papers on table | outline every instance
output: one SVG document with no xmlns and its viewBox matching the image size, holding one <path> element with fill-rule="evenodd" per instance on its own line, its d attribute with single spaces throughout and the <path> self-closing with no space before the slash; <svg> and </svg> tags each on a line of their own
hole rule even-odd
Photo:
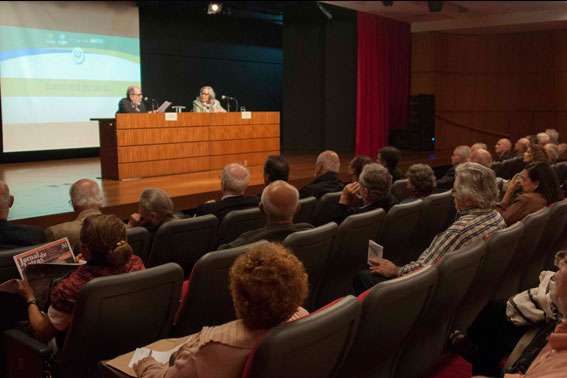
<svg viewBox="0 0 567 378">
<path fill-rule="evenodd" d="M 158 107 L 157 112 L 159 113 L 163 113 L 172 103 L 166 100 Z"/>
<path fill-rule="evenodd" d="M 136 348 L 136 349 L 128 365 L 129 368 L 133 368 L 133 365 L 142 359 L 151 356 L 157 361 L 163 364 L 169 362 L 171 355 L 176 352 L 180 347 L 191 339 L 190 336 L 186 341 L 167 351 L 162 352 L 150 349 L 145 347 L 141 348 Z"/>
</svg>

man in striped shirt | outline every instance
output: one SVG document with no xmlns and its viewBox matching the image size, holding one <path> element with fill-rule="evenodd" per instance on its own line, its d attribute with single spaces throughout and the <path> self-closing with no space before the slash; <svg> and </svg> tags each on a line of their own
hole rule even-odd
<svg viewBox="0 0 567 378">
<path fill-rule="evenodd" d="M 354 281 L 355 291 L 358 295 L 376 284 L 385 280 L 407 274 L 421 267 L 428 265 L 435 265 L 449 252 L 457 250 L 489 235 L 495 231 L 506 227 L 504 220 L 494 207 L 498 194 L 494 172 L 490 169 L 475 163 L 468 162 L 456 166 L 456 179 L 452 190 L 457 211 L 457 219 L 447 230 L 437 235 L 429 246 L 416 261 L 411 262 L 401 267 L 397 266 L 387 259 L 370 259 L 371 264 L 368 270 L 360 272 Z"/>
</svg>

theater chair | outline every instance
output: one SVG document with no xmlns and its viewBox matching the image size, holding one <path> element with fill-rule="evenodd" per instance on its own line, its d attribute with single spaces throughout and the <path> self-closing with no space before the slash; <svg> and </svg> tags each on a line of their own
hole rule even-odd
<svg viewBox="0 0 567 378">
<path fill-rule="evenodd" d="M 502 167 L 501 176 L 503 179 L 510 180 L 517 173 L 523 170 L 525 164 L 522 157 L 515 157 L 502 161 Z"/>
<path fill-rule="evenodd" d="M 435 236 L 446 229 L 444 227 L 453 199 L 451 191 L 447 191 L 441 193 L 433 194 L 425 198 L 422 211 L 416 226 L 412 235 L 409 239 L 409 249 L 405 257 L 406 262 L 415 261 L 421 254 L 431 243 Z"/>
<path fill-rule="evenodd" d="M 379 235 L 376 242 L 384 247 L 384 258 L 388 259 L 398 266 L 403 265 L 408 262 L 406 256 L 411 237 L 422 211 L 424 203 L 421 199 L 409 203 L 396 205 L 391 208 L 386 215 Z"/>
<path fill-rule="evenodd" d="M 452 318 L 458 305 L 468 290 L 479 268 L 486 251 L 486 244 L 482 239 L 466 247 L 447 254 L 437 265 L 438 275 L 437 285 L 430 303 L 422 319 L 418 321 L 416 327 L 411 334 L 401 354 L 399 363 L 395 372 L 395 377 L 404 378 L 422 378 L 429 370 L 434 367 L 446 348 Z"/>
<path fill-rule="evenodd" d="M 338 226 L 335 222 L 330 222 L 325 225 L 312 229 L 292 233 L 285 238 L 282 244 L 286 247 L 290 248 L 293 252 L 303 264 L 309 279 L 309 295 L 303 305 L 308 311 L 312 311 L 316 308 L 315 303 L 319 286 L 325 270 L 330 260 L 335 239 L 338 233 Z"/>
<path fill-rule="evenodd" d="M 520 287 L 521 291 L 529 289 L 538 286 L 539 282 L 539 276 L 542 270 L 544 270 L 548 261 L 552 261 L 553 256 L 556 251 L 553 250 L 555 243 L 563 233 L 567 224 L 567 199 L 553 203 L 549 207 L 551 212 L 548 221 L 538 244 L 523 272 L 521 285 Z"/>
<path fill-rule="evenodd" d="M 296 378 L 333 377 L 340 366 L 349 349 L 358 325 L 360 314 L 360 304 L 354 296 L 348 296 L 304 318 L 290 322 L 281 324 L 270 330 L 249 355 L 242 377 L 247 378 L 273 377 L 278 378 Z"/>
<path fill-rule="evenodd" d="M 264 240 L 230 249 L 207 253 L 197 261 L 190 276 L 186 293 L 183 297 L 181 307 L 171 332 L 172 337 L 180 337 L 198 332 L 205 326 L 211 326 L 223 324 L 236 319 L 233 303 L 229 287 L 230 283 L 229 274 L 230 269 L 237 258 L 248 251 L 251 247 L 268 243 Z"/>
<path fill-rule="evenodd" d="M 11 279 L 19 279 L 21 278 L 13 258 L 16 255 L 30 250 L 38 247 L 43 244 L 38 245 L 21 247 L 12 249 L 4 250 L 0 251 L 0 283 L 4 282 Z"/>
<path fill-rule="evenodd" d="M 313 217 L 310 223 L 316 227 L 330 222 L 333 218 L 336 211 L 336 206 L 340 198 L 342 192 L 338 191 L 324 194 L 318 201 L 315 209 L 313 215 Z"/>
<path fill-rule="evenodd" d="M 534 213 L 527 215 L 522 221 L 524 224 L 524 233 L 520 240 L 516 251 L 512 260 L 508 266 L 506 271 L 497 286 L 494 296 L 496 298 L 501 298 L 505 299 L 520 292 L 520 284 L 522 277 L 522 273 L 535 250 L 540 242 L 541 238 L 550 216 L 550 209 L 545 207 Z"/>
<path fill-rule="evenodd" d="M 80 291 L 74 311 L 72 323 L 69 327 L 64 345 L 51 367 L 56 372 L 54 376 L 66 378 L 87 377 L 97 377 L 97 365 L 99 361 L 111 358 L 168 336 L 179 299 L 183 277 L 183 271 L 179 265 L 171 263 L 157 267 L 130 273 L 97 278 L 87 283 Z M 51 350 L 47 345 L 18 330 L 9 330 L 4 333 L 6 362 L 6 378 L 13 378 L 43 377 Z"/>
<path fill-rule="evenodd" d="M 174 262 L 178 264 L 184 269 L 185 279 L 187 279 L 194 265 L 198 259 L 206 253 L 214 249 L 216 241 L 216 234 L 218 222 L 217 218 L 213 215 L 208 214 L 203 216 L 196 217 L 171 221 L 164 224 L 159 228 L 154 238 L 152 248 L 148 257 L 148 262 L 147 266 L 151 267 L 170 262 Z"/>
<path fill-rule="evenodd" d="M 502 162 L 496 161 L 498 162 L 493 162 L 490 167 L 495 173 L 496 177 L 502 177 L 503 171 L 503 166 Z"/>
<path fill-rule="evenodd" d="M 481 266 L 470 287 L 457 309 L 451 330 L 466 330 L 488 302 L 492 298 L 497 285 L 503 276 L 514 256 L 520 239 L 524 232 L 524 224 L 521 222 L 517 222 L 509 227 L 495 232 L 486 238 L 487 250 Z"/>
<path fill-rule="evenodd" d="M 299 212 L 293 217 L 293 223 L 310 223 L 314 213 L 317 204 L 317 200 L 314 196 L 310 196 L 299 200 L 300 208 Z"/>
<path fill-rule="evenodd" d="M 433 266 L 427 266 L 405 276 L 382 282 L 357 297 L 362 303 L 362 309 L 358 329 L 351 348 L 337 376 L 348 378 L 352 377 L 363 378 L 367 377 L 380 378 L 393 377 L 400 353 L 417 321 L 420 320 L 430 301 L 437 282 L 437 269 Z"/>
<path fill-rule="evenodd" d="M 249 231 L 258 229 L 265 226 L 265 217 L 258 207 L 246 209 L 230 211 L 224 218 L 222 223 L 220 225 L 218 233 L 217 246 L 232 242 L 243 233 Z"/>
<path fill-rule="evenodd" d="M 376 209 L 368 212 L 348 216 L 341 224 L 335 242 L 329 263 L 323 274 L 322 280 L 316 295 L 315 304 L 315 308 L 320 308 L 334 300 L 341 297 L 354 294 L 352 282 L 359 271 L 365 269 L 367 265 L 369 241 L 377 235 L 383 221 L 385 214 L 384 209 Z"/>
<path fill-rule="evenodd" d="M 136 256 L 140 257 L 144 264 L 146 265 L 150 248 L 150 238 L 149 233 L 145 227 L 135 227 L 127 230 L 127 241 L 129 245 L 133 248 L 133 252 Z"/>
<path fill-rule="evenodd" d="M 408 198 L 408 191 L 407 187 L 408 179 L 401 179 L 393 182 L 390 190 L 391 194 L 395 196 L 398 201 L 403 201 Z"/>
</svg>

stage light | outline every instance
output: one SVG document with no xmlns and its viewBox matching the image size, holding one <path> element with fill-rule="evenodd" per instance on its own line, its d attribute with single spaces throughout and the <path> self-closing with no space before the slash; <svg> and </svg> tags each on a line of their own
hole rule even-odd
<svg viewBox="0 0 567 378">
<path fill-rule="evenodd" d="M 208 6 L 207 14 L 217 14 L 221 12 L 222 8 L 222 4 L 214 2 L 210 2 Z"/>
</svg>

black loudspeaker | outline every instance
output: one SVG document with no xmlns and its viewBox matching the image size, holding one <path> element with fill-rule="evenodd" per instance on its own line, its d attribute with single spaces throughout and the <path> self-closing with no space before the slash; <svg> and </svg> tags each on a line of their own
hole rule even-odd
<svg viewBox="0 0 567 378">
<path fill-rule="evenodd" d="M 434 95 L 421 94 L 410 97 L 409 116 L 409 140 L 410 148 L 415 151 L 433 151 L 435 147 L 435 100 Z"/>
</svg>

